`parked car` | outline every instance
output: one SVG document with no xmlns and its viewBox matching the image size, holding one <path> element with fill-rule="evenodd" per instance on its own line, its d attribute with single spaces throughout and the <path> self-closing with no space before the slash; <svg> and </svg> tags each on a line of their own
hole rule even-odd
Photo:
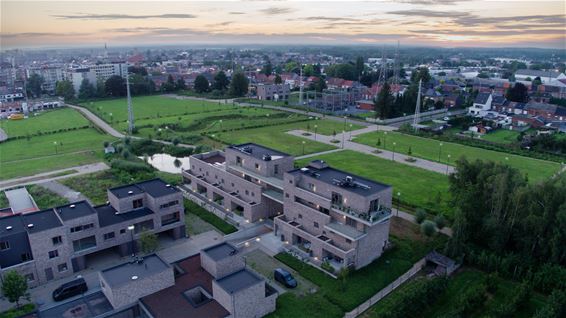
<svg viewBox="0 0 566 318">
<path fill-rule="evenodd" d="M 55 301 L 59 301 L 78 295 L 85 293 L 88 289 L 86 282 L 83 278 L 79 278 L 63 284 L 53 291 L 52 296 Z"/>
<path fill-rule="evenodd" d="M 281 268 L 278 268 L 274 270 L 274 279 L 288 288 L 294 288 L 297 286 L 297 282 L 293 276 L 287 271 Z"/>
</svg>

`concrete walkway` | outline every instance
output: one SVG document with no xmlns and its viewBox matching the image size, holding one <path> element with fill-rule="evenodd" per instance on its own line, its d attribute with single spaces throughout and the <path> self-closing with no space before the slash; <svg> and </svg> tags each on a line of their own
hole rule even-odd
<svg viewBox="0 0 566 318">
<path fill-rule="evenodd" d="M 4 131 L 4 130 L 0 128 L 0 142 L 5 141 L 7 138 L 8 140 L 8 136 Z"/>
<path fill-rule="evenodd" d="M 127 136 L 120 132 L 119 132 L 103 120 L 89 110 L 81 106 L 66 104 L 70 107 L 77 110 L 83 114 L 87 119 L 104 131 L 114 137 L 119 138 L 123 138 Z M 167 145 L 173 145 L 173 143 L 168 141 L 153 139 L 154 142 L 156 142 Z M 195 148 L 195 146 L 193 145 L 179 143 L 177 146 L 181 147 L 190 148 Z M 129 136 L 130 138 L 135 139 L 143 139 L 145 138 L 134 136 Z"/>
<path fill-rule="evenodd" d="M 36 184 L 42 187 L 53 192 L 66 199 L 70 202 L 76 202 L 86 200 L 92 205 L 91 201 L 81 193 L 76 191 L 54 180 L 44 182 Z"/>
<path fill-rule="evenodd" d="M 439 163 L 423 159 L 411 157 L 403 154 L 381 149 L 379 149 L 365 145 L 356 143 L 348 140 L 349 136 L 348 131 L 344 134 L 337 134 L 335 138 L 321 134 L 305 136 L 306 131 L 302 130 L 294 130 L 286 132 L 289 134 L 307 139 L 320 142 L 341 148 L 355 151 L 398 162 L 404 164 L 443 174 L 449 174 L 455 172 L 454 167 Z M 414 162 L 405 161 L 409 158 L 413 158 L 417 160 Z M 340 141 L 337 143 L 331 143 L 334 139 Z M 365 133 L 367 128 L 364 128 L 360 133 Z M 356 131 L 352 131 L 353 136 Z"/>
<path fill-rule="evenodd" d="M 51 171 L 30 176 L 23 177 L 4 180 L 0 182 L 0 190 L 17 186 L 21 186 L 40 183 L 62 179 L 76 176 L 86 174 L 102 171 L 109 169 L 109 166 L 102 162 L 90 164 Z M 64 175 L 57 176 L 57 174 L 75 170 L 76 172 Z"/>
</svg>

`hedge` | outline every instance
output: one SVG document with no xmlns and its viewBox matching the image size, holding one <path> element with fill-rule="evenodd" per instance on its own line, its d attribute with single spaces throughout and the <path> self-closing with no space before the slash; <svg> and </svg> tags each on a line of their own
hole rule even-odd
<svg viewBox="0 0 566 318">
<path fill-rule="evenodd" d="M 234 226 L 228 223 L 214 214 L 206 210 L 197 204 L 189 200 L 184 200 L 185 213 L 193 214 L 204 220 L 212 225 L 220 231 L 225 234 L 229 234 L 237 231 L 238 229 Z"/>
</svg>

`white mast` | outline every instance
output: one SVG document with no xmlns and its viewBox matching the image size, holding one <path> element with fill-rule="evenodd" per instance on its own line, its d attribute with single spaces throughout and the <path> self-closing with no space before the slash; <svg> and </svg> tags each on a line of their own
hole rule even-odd
<svg viewBox="0 0 566 318">
<path fill-rule="evenodd" d="M 299 82 L 300 88 L 299 105 L 303 106 L 303 85 L 302 78 L 303 74 L 302 63 L 300 65 L 300 84 Z M 321 80 L 323 79 L 318 79 Z"/>
<path fill-rule="evenodd" d="M 417 96 L 416 107 L 414 117 L 413 126 L 416 133 L 418 130 L 418 125 L 420 120 L 420 116 L 421 98 L 421 88 L 422 80 L 423 79 L 419 80 L 418 94 Z"/>
</svg>

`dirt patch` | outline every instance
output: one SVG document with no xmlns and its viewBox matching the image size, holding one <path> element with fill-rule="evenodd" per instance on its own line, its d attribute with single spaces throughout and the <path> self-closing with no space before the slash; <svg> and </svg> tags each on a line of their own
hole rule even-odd
<svg viewBox="0 0 566 318">
<path fill-rule="evenodd" d="M 427 239 L 421 234 L 419 226 L 409 221 L 395 216 L 391 218 L 390 234 L 403 239 L 407 239 L 413 241 L 418 241 L 423 242 Z"/>
</svg>

